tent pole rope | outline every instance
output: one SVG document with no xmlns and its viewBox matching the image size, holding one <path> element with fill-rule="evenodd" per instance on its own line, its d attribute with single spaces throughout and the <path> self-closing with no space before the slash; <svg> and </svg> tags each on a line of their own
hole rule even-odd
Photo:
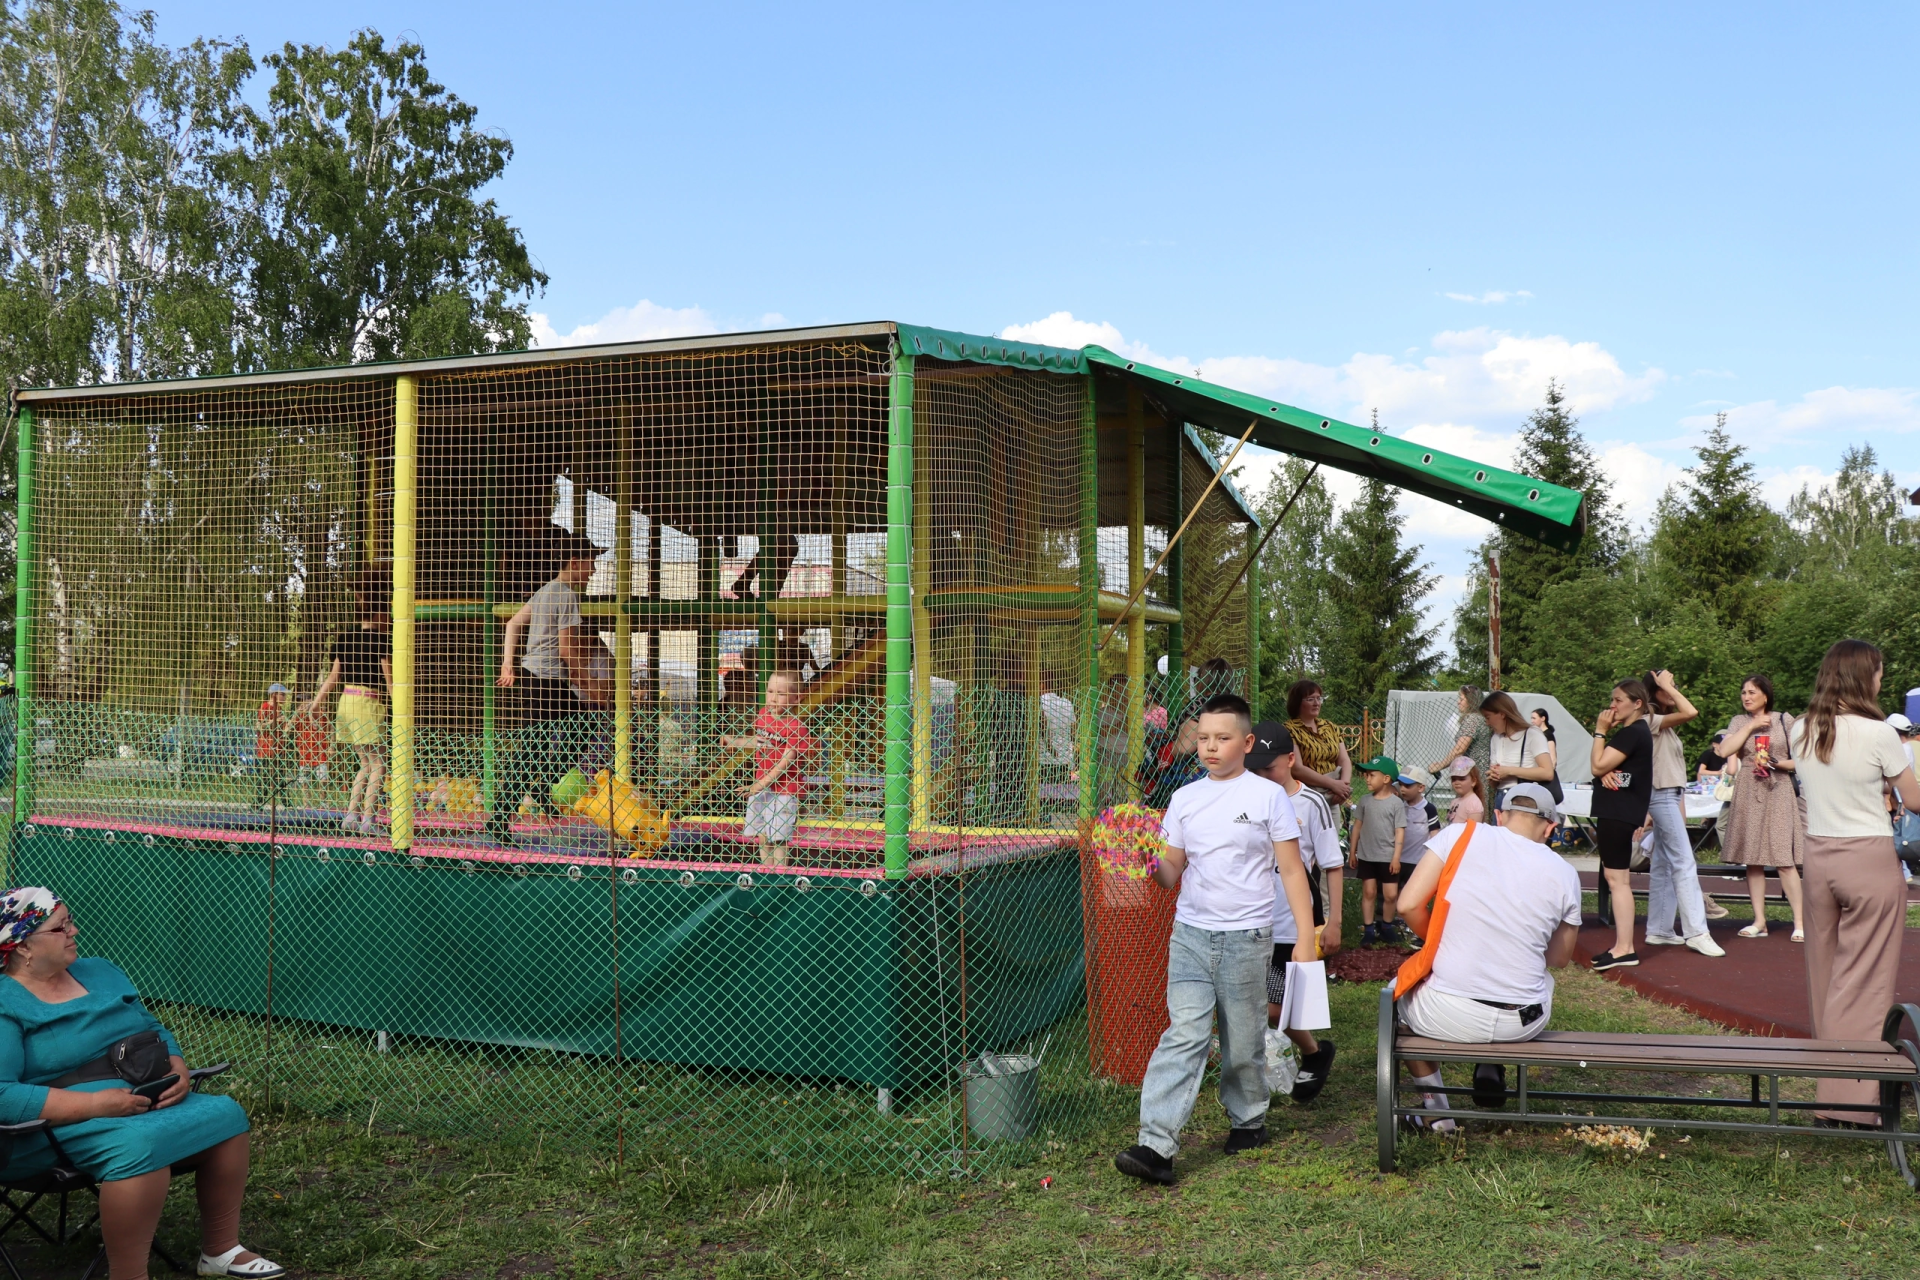
<svg viewBox="0 0 1920 1280">
<path fill-rule="evenodd" d="M 1213 490 L 1228 471 L 1241 449 L 1258 425 L 1259 419 L 1251 421 L 1223 463 L 1219 463 L 1212 478 L 1156 561 L 1152 569 L 1143 577 L 1126 606 L 1095 650 L 1096 656 L 1103 650 L 1138 605 L 1153 578 L 1165 564 L 1174 547 L 1201 510 Z"/>
<path fill-rule="evenodd" d="M 1207 628 L 1217 616 L 1227 599 L 1246 577 L 1275 532 L 1280 526 L 1318 470 L 1321 464 L 1316 461 L 1273 521 L 1234 581 L 1221 596 L 1208 616 L 1194 628 L 1194 638 L 1189 641 L 1189 648 L 1197 648 L 1199 638 L 1204 637 Z"/>
</svg>

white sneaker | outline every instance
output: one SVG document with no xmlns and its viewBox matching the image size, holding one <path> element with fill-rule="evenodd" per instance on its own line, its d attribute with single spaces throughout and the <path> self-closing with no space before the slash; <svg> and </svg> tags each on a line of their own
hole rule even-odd
<svg viewBox="0 0 1920 1280">
<path fill-rule="evenodd" d="M 1650 932 L 1645 935 L 1645 944 L 1659 946 L 1672 946 L 1687 945 L 1687 940 L 1676 935 L 1655 934 Z"/>
<path fill-rule="evenodd" d="M 1686 946 L 1697 953 L 1709 957 L 1721 957 L 1726 954 L 1725 950 L 1715 943 L 1709 934 L 1703 933 L 1684 940 Z"/>
<path fill-rule="evenodd" d="M 240 1245 L 217 1257 L 213 1257 L 202 1253 L 198 1259 L 197 1274 L 204 1276 L 228 1276 L 247 1277 L 251 1280 L 270 1280 L 287 1274 L 286 1268 L 263 1257 L 258 1256 L 246 1262 L 233 1261 L 239 1254 L 246 1251 Z"/>
</svg>

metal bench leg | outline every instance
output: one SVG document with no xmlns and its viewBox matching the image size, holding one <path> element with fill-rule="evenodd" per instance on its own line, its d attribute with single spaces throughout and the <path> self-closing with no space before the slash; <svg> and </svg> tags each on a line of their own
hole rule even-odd
<svg viewBox="0 0 1920 1280">
<path fill-rule="evenodd" d="M 1395 1168 L 1395 1149 L 1397 1136 L 1396 1083 L 1398 1061 L 1395 1049 L 1395 1026 L 1393 987 L 1389 985 L 1381 990 L 1377 1031 L 1376 1076 L 1376 1118 L 1379 1171 L 1390 1174 Z"/>
<path fill-rule="evenodd" d="M 1904 1023 L 1910 1021 L 1920 1032 L 1920 1009 L 1909 1003 L 1899 1003 L 1890 1010 L 1884 1024 L 1883 1039 L 1915 1064 L 1916 1070 L 1920 1072 L 1920 1046 L 1900 1036 Z M 1889 1157 L 1895 1171 L 1911 1189 L 1920 1192 L 1920 1177 L 1909 1164 L 1905 1141 L 1896 1139 L 1887 1142 Z M 1883 1127 L 1896 1131 L 1901 1129 L 1900 1092 L 1902 1086 L 1897 1082 L 1882 1082 Z M 1920 1084 L 1910 1084 L 1917 1104 L 1920 1108 Z"/>
</svg>

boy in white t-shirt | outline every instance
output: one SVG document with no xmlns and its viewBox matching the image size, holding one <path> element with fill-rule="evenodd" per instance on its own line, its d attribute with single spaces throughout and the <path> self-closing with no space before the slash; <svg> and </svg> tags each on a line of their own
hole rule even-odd
<svg viewBox="0 0 1920 1280">
<path fill-rule="evenodd" d="M 1202 708 L 1196 750 L 1209 775 L 1176 790 L 1163 819 L 1162 837 L 1167 847 L 1153 876 L 1162 886 L 1179 891 L 1169 949 L 1167 995 L 1170 1023 L 1149 1061 L 1141 1092 L 1140 1142 L 1115 1157 L 1118 1171 L 1144 1181 L 1171 1185 L 1180 1132 L 1191 1115 L 1206 1067 L 1216 1016 L 1220 1046 L 1220 1098 L 1232 1126 L 1225 1148 L 1229 1155 L 1264 1144 L 1270 1093 L 1265 1082 L 1266 974 L 1271 958 L 1276 877 L 1298 919 L 1312 920 L 1311 898 L 1292 804 L 1282 788 L 1245 770 L 1245 758 L 1254 745 L 1250 709 L 1244 699 L 1226 693 L 1210 699 Z M 1295 951 L 1300 959 L 1319 958 L 1310 930 Z"/>
<path fill-rule="evenodd" d="M 1335 816 L 1326 798 L 1294 778 L 1292 769 L 1298 757 L 1290 732 L 1282 722 L 1265 722 L 1255 727 L 1255 748 L 1247 757 L 1247 769 L 1280 785 L 1289 795 L 1300 831 L 1299 843 L 1302 860 L 1307 867 L 1321 957 L 1336 953 L 1341 946 L 1344 863 Z M 1283 1034 L 1299 1051 L 1299 1069 L 1288 1092 L 1296 1103 L 1311 1102 L 1324 1087 L 1336 1051 L 1333 1040 L 1318 1038 L 1310 1030 L 1278 1027 L 1285 996 L 1285 974 L 1300 932 L 1285 892 L 1276 892 L 1273 913 L 1273 954 L 1267 977 L 1269 1042 L 1268 1061 L 1271 1074 Z M 1316 873 L 1325 873 L 1325 909 Z"/>
</svg>

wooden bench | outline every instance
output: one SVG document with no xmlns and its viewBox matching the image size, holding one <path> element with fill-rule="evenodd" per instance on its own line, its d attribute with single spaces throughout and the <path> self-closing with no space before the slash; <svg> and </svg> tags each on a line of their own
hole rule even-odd
<svg viewBox="0 0 1920 1280">
<path fill-rule="evenodd" d="M 1880 1042 L 1827 1041 L 1769 1037 L 1656 1035 L 1547 1031 L 1530 1041 L 1499 1044 L 1462 1044 L 1413 1036 L 1400 1030 L 1390 985 L 1380 995 L 1377 1050 L 1377 1132 L 1380 1170 L 1392 1172 L 1400 1120 L 1408 1117 L 1497 1120 L 1504 1124 L 1627 1125 L 1885 1141 L 1895 1170 L 1917 1192 L 1920 1178 L 1908 1164 L 1906 1143 L 1920 1141 L 1920 1129 L 1902 1128 L 1902 1094 L 1909 1091 L 1920 1104 L 1920 1046 L 1899 1036 L 1904 1022 L 1920 1028 L 1920 1009 L 1903 1002 L 1889 1011 Z M 1400 1065 L 1410 1059 L 1451 1064 L 1498 1063 L 1517 1067 L 1517 1078 L 1505 1096 L 1519 1106 L 1493 1111 L 1401 1105 L 1401 1089 L 1419 1095 L 1418 1087 L 1400 1080 Z M 1731 1098 L 1530 1088 L 1529 1068 L 1584 1068 L 1750 1077 L 1749 1096 Z M 1785 1117 L 1818 1109 L 1819 1103 L 1781 1100 L 1779 1080 L 1826 1077 L 1880 1080 L 1881 1129 L 1817 1128 L 1809 1123 L 1790 1123 Z M 1766 1118 L 1720 1120 L 1646 1114 L 1647 1106 L 1765 1112 Z M 1425 1091 L 1471 1097 L 1471 1083 Z M 1598 1104 L 1593 1113 L 1567 1110 L 1567 1103 Z"/>
</svg>

